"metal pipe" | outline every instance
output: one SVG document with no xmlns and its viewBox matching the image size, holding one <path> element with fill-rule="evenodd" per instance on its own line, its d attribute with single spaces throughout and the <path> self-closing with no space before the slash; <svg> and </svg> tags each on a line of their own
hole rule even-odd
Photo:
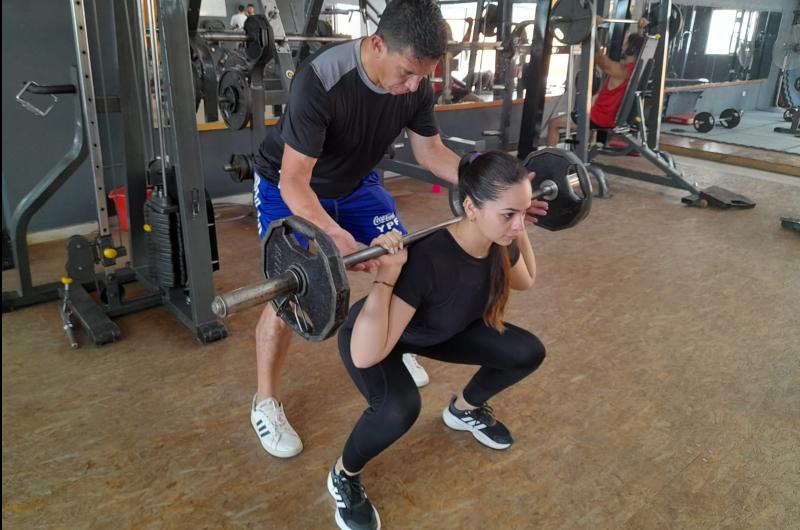
<svg viewBox="0 0 800 530">
<path fill-rule="evenodd" d="M 368 260 L 377 258 L 387 253 L 385 248 L 377 246 L 373 246 L 348 255 L 343 258 L 345 269 Z M 406 246 L 427 236 L 432 233 L 461 221 L 463 217 L 455 217 L 432 226 L 410 234 L 403 238 L 403 245 Z"/>
<path fill-rule="evenodd" d="M 563 16 L 557 15 L 550 18 L 551 23 L 574 23 L 579 21 L 590 20 L 594 19 L 594 16 L 567 17 Z M 602 23 L 638 24 L 639 20 L 630 19 L 604 18 Z"/>
<path fill-rule="evenodd" d="M 163 189 L 165 195 L 167 190 L 165 141 L 163 127 L 163 110 L 161 96 L 161 83 L 158 59 L 159 44 L 158 42 L 157 27 L 155 19 L 155 0 L 148 0 L 149 41 L 150 40 L 151 61 L 153 70 L 153 80 L 155 96 L 160 156 L 160 161 Z"/>
<path fill-rule="evenodd" d="M 207 31 L 199 30 L 197 34 L 210 41 L 247 42 L 251 40 L 245 32 L 238 30 L 227 30 Z M 316 36 L 292 35 L 287 35 L 283 38 L 275 38 L 276 41 L 299 42 L 344 42 L 354 40 L 348 36 L 335 37 L 333 36 L 328 37 Z"/>
<path fill-rule="evenodd" d="M 150 81 L 150 77 L 147 65 L 147 51 L 145 38 L 146 34 L 146 29 L 143 8 L 143 2 L 136 0 L 136 14 L 138 27 L 139 31 L 137 33 L 139 46 L 142 59 L 142 71 L 145 87 L 149 86 Z M 155 148 L 152 133 L 152 109 L 149 103 L 146 107 L 146 123 L 149 123 L 147 138 L 147 143 L 150 150 L 147 154 L 148 157 L 154 157 Z M 149 175 L 146 176 L 148 186 L 150 184 L 149 179 Z"/>
</svg>

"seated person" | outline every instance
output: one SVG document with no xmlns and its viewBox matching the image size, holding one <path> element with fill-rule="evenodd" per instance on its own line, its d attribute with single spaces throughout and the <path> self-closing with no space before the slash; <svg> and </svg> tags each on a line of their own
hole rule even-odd
<svg viewBox="0 0 800 530">
<path fill-rule="evenodd" d="M 611 60 L 608 56 L 598 51 L 594 55 L 594 63 L 600 67 L 605 76 L 591 109 L 590 118 L 590 126 L 591 130 L 600 129 L 613 129 L 616 125 L 616 115 L 625 93 L 642 45 L 644 41 L 641 31 L 647 26 L 647 20 L 642 18 L 639 22 L 639 33 L 628 35 L 626 41 L 623 45 L 623 58 L 619 62 Z M 552 119 L 548 123 L 547 146 L 554 146 L 558 143 L 560 130 L 565 128 L 567 123 L 567 117 L 565 113 Z M 603 18 L 598 16 L 596 20 L 598 25 L 603 23 Z"/>
<path fill-rule="evenodd" d="M 450 90 L 452 99 L 449 103 L 472 102 L 481 101 L 480 98 L 468 90 L 465 83 L 451 76 Z M 443 91 L 443 81 L 433 81 L 431 84 L 434 90 L 434 101 L 439 102 Z M 443 79 L 444 75 L 443 65 L 448 55 L 444 55 L 436 65 L 433 77 L 439 79 Z M 473 19 L 468 17 L 466 21 L 468 25 L 461 42 L 468 42 L 472 33 Z M 452 29 L 448 23 L 444 21 L 448 42 L 453 40 Z"/>
</svg>

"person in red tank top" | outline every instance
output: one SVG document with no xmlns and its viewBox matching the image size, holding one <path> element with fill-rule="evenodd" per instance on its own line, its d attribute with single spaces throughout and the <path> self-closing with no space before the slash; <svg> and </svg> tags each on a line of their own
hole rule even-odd
<svg viewBox="0 0 800 530">
<path fill-rule="evenodd" d="M 605 76 L 591 109 L 590 116 L 590 129 L 609 129 L 615 127 L 616 115 L 625 93 L 642 44 L 644 40 L 641 34 L 629 34 L 623 46 L 624 53 L 621 61 L 614 61 L 599 51 L 595 53 L 594 60 L 595 64 L 602 69 Z M 566 128 L 567 118 L 566 113 L 551 119 L 548 123 L 547 146 L 555 146 L 559 139 L 560 130 Z M 638 21 L 640 31 L 647 26 L 648 21 L 643 18 Z M 595 17 L 598 25 L 603 23 L 603 17 Z"/>
</svg>

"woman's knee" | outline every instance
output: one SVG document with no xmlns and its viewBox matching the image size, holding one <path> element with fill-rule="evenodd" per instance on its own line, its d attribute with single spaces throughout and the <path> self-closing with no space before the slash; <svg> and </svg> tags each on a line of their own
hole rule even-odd
<svg viewBox="0 0 800 530">
<path fill-rule="evenodd" d="M 543 362 L 546 356 L 545 345 L 534 335 L 528 334 L 520 339 L 512 354 L 514 359 L 514 368 L 525 370 L 531 372 L 535 371 Z"/>
<path fill-rule="evenodd" d="M 386 400 L 377 407 L 374 407 L 375 413 L 381 417 L 382 421 L 382 426 L 387 434 L 390 433 L 395 437 L 400 437 L 411 428 L 420 414 L 421 408 L 421 399 L 418 391 L 414 392 L 410 392 L 400 395 L 388 396 Z"/>
</svg>

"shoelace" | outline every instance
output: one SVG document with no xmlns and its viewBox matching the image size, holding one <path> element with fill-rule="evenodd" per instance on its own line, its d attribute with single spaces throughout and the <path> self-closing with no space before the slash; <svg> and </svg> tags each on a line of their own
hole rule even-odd
<svg viewBox="0 0 800 530">
<path fill-rule="evenodd" d="M 494 415 L 494 411 L 492 407 L 487 403 L 485 403 L 478 408 L 471 411 L 471 414 L 482 423 L 488 426 L 494 425 L 496 422 Z"/>
<path fill-rule="evenodd" d="M 267 406 L 260 408 L 264 413 L 267 420 L 276 431 L 281 429 L 287 422 L 287 420 L 281 406 L 276 404 L 275 402 L 270 402 Z"/>
<path fill-rule="evenodd" d="M 364 487 L 360 480 L 356 477 L 350 477 L 343 473 L 337 473 L 341 484 L 345 486 L 346 491 L 344 493 L 349 502 L 349 506 L 357 505 L 363 502 L 367 498 Z"/>
</svg>

